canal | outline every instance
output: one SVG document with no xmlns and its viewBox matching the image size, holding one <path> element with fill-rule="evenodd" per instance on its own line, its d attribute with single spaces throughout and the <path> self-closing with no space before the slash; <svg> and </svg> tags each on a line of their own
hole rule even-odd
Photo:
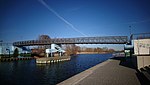
<svg viewBox="0 0 150 85">
<path fill-rule="evenodd" d="M 6 62 L 0 62 L 0 84 L 7 85 L 54 85 L 68 78 L 85 70 L 108 59 L 112 57 L 112 54 L 80 54 L 75 57 L 72 57 L 70 61 L 66 61 L 57 63 L 47 64 L 37 64 L 36 65 L 35 60 L 30 60 Z"/>
</svg>

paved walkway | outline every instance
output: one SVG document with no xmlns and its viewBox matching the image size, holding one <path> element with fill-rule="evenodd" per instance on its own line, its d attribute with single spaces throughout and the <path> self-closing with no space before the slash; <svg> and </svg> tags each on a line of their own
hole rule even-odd
<svg viewBox="0 0 150 85">
<path fill-rule="evenodd" d="M 137 72 L 135 69 L 131 68 L 131 67 L 130 63 L 124 61 L 123 63 L 120 59 L 110 59 L 108 60 L 107 61 L 97 65 L 83 72 L 81 72 L 81 73 L 74 76 L 58 84 L 59 85 L 141 85 L 139 79 L 138 81 Z"/>
</svg>

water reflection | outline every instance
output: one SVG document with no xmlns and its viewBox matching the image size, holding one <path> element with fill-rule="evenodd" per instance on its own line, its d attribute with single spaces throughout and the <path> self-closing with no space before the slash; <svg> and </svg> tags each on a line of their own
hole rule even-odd
<svg viewBox="0 0 150 85">
<path fill-rule="evenodd" d="M 16 62 L 0 62 L 0 82 L 5 84 L 12 85 L 12 84 L 19 85 L 32 85 L 30 84 L 37 85 L 53 85 L 58 83 L 72 76 L 89 68 L 101 62 L 106 60 L 112 56 L 111 54 L 85 54 L 83 55 L 79 55 L 76 57 L 72 57 L 72 59 L 71 60 L 66 62 L 62 62 L 47 64 L 37 64 L 36 65 L 35 60 L 15 61 Z"/>
</svg>

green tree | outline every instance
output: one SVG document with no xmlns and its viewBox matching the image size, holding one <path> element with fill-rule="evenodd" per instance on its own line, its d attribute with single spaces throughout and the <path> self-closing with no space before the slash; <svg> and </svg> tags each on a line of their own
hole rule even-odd
<svg viewBox="0 0 150 85">
<path fill-rule="evenodd" d="M 13 57 L 18 57 L 19 53 L 18 49 L 17 48 L 14 50 Z"/>
</svg>

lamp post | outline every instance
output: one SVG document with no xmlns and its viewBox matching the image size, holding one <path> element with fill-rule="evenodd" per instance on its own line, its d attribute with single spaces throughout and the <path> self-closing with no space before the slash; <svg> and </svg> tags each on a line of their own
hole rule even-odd
<svg viewBox="0 0 150 85">
<path fill-rule="evenodd" d="M 9 58 L 10 56 L 10 49 L 6 48 L 6 49 L 9 53 Z"/>
<path fill-rule="evenodd" d="M 149 56 L 150 54 L 150 46 L 149 48 Z"/>
<path fill-rule="evenodd" d="M 2 50 L 3 52 L 2 47 L 2 42 L 4 41 L 0 40 L 0 59 L 3 53 Z"/>
<path fill-rule="evenodd" d="M 0 45 L 2 48 L 2 42 L 4 41 L 0 40 Z"/>
</svg>

